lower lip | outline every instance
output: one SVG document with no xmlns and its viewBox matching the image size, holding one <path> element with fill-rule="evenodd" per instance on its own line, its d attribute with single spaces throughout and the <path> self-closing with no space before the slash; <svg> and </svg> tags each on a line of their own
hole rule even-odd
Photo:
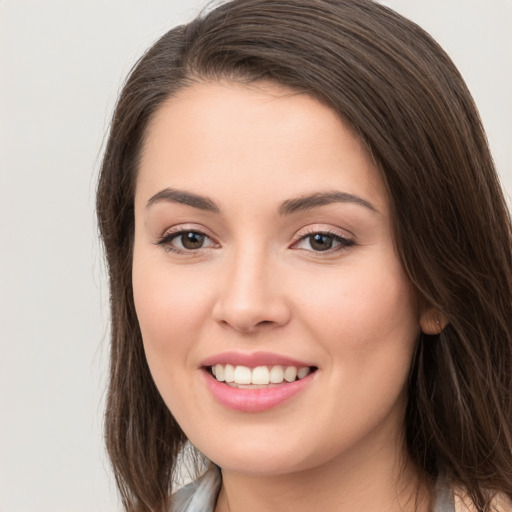
<svg viewBox="0 0 512 512">
<path fill-rule="evenodd" d="M 237 411 L 246 412 L 260 412 L 277 407 L 301 392 L 311 383 L 316 371 L 301 379 L 290 383 L 284 383 L 267 388 L 260 389 L 242 388 L 232 387 L 224 383 L 217 381 L 210 373 L 205 370 L 204 373 L 207 385 L 217 401 L 224 406 Z"/>
</svg>

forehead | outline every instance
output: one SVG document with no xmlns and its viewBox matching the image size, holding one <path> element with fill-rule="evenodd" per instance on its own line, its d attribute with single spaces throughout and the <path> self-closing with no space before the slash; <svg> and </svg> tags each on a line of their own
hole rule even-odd
<svg viewBox="0 0 512 512">
<path fill-rule="evenodd" d="M 270 82 L 260 82 L 250 85 L 228 82 L 197 83 L 184 89 L 164 103 L 156 113 L 148 127 L 141 157 L 136 195 L 146 197 L 166 187 L 183 188 L 201 193 L 205 191 L 224 193 L 234 201 L 233 190 L 240 196 L 247 192 L 264 200 L 268 199 L 271 191 L 277 200 L 285 200 L 289 197 L 309 193 L 313 187 L 318 191 L 341 188 L 343 192 L 364 194 L 381 209 L 387 205 L 387 195 L 379 172 L 363 144 L 334 111 L 311 96 Z"/>
</svg>

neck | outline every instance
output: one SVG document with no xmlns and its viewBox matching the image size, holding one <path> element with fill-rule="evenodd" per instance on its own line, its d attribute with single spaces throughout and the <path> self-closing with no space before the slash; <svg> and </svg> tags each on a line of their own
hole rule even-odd
<svg viewBox="0 0 512 512">
<path fill-rule="evenodd" d="M 222 471 L 223 482 L 215 512 L 308 512 L 312 510 L 320 510 L 362 512 L 403 512 L 403 510 L 414 510 L 418 512 L 428 512 L 431 508 L 432 487 L 420 477 L 419 472 L 405 454 L 405 450 L 394 450 L 369 453 L 345 454 L 317 467 L 297 472 L 278 475 L 249 475 L 227 470 Z"/>
</svg>

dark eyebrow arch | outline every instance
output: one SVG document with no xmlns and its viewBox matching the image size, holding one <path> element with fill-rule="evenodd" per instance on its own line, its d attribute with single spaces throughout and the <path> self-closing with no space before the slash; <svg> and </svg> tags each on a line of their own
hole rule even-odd
<svg viewBox="0 0 512 512">
<path fill-rule="evenodd" d="M 154 195 L 147 201 L 146 208 L 150 207 L 156 203 L 163 202 L 172 202 L 187 205 L 202 210 L 217 213 L 221 211 L 212 200 L 207 197 L 176 189 L 171 188 L 167 188 L 160 191 Z"/>
<path fill-rule="evenodd" d="M 336 191 L 331 191 L 327 192 L 321 192 L 284 201 L 279 208 L 279 215 L 289 215 L 297 212 L 311 209 L 317 207 L 339 202 L 344 203 L 353 203 L 367 208 L 375 213 L 379 213 L 375 206 L 366 200 L 357 196 L 347 193 Z"/>
</svg>

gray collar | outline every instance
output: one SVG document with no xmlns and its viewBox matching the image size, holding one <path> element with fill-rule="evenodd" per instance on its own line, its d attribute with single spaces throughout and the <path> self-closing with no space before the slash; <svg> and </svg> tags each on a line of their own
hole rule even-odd
<svg viewBox="0 0 512 512">
<path fill-rule="evenodd" d="M 433 512 L 455 512 L 455 508 L 453 490 L 448 479 L 444 476 L 440 476 L 436 482 L 435 491 L 435 502 Z"/>
</svg>

